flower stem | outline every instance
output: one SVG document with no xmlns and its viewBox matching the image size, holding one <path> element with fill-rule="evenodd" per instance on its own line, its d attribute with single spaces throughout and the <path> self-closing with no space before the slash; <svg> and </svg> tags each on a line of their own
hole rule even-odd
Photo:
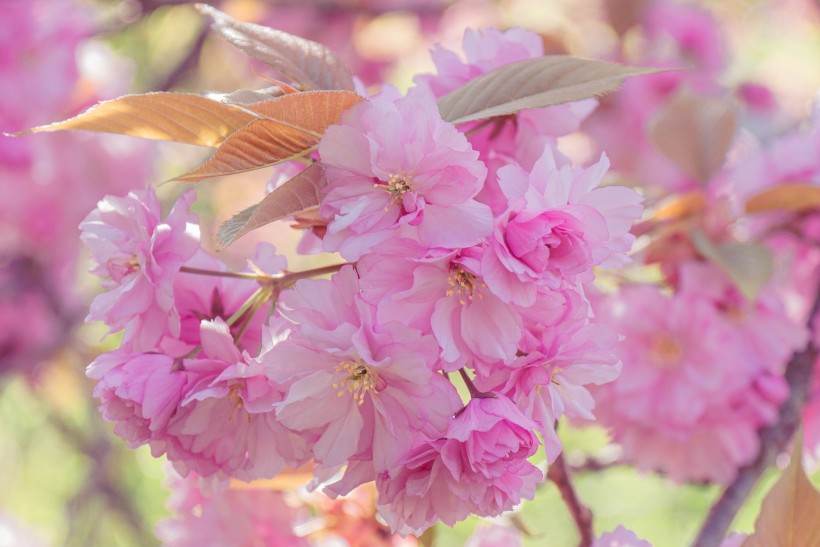
<svg viewBox="0 0 820 547">
<path fill-rule="evenodd" d="M 221 277 L 255 280 L 267 280 L 276 279 L 276 276 L 263 274 L 257 274 L 241 272 L 233 272 L 209 270 L 184 266 L 180 268 L 180 272 L 201 275 L 205 275 Z"/>
<path fill-rule="evenodd" d="M 592 525 L 592 514 L 588 507 L 582 504 L 574 488 L 562 454 L 561 453 L 549 467 L 547 476 L 557 487 L 576 524 L 580 535 L 579 547 L 588 547 L 592 545 L 594 537 Z"/>
<path fill-rule="evenodd" d="M 285 288 L 291 286 L 298 280 L 327 274 L 336 272 L 348 263 L 343 263 L 316 268 L 298 272 L 292 272 L 276 274 L 261 274 L 242 272 L 232 272 L 202 269 L 184 266 L 180 268 L 180 272 L 202 275 L 253 280 L 267 282 L 274 282 Z"/>
<path fill-rule="evenodd" d="M 292 272 L 286 273 L 274 278 L 280 285 L 283 289 L 288 288 L 301 279 L 315 277 L 336 272 L 349 263 L 341 263 L 307 270 L 299 272 Z"/>
<path fill-rule="evenodd" d="M 497 398 L 496 394 L 483 392 L 481 391 L 475 386 L 463 367 L 458 370 L 469 391 L 471 398 Z"/>
</svg>

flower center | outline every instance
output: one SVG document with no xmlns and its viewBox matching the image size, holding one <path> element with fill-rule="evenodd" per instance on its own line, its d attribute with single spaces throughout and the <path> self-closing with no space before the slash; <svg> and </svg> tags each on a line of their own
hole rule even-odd
<svg viewBox="0 0 820 547">
<path fill-rule="evenodd" d="M 660 334 L 653 337 L 650 347 L 650 358 L 653 364 L 658 368 L 665 370 L 674 369 L 679 365 L 683 355 L 683 352 L 679 342 L 675 338 L 668 334 Z"/>
<path fill-rule="evenodd" d="M 463 305 L 472 300 L 477 296 L 479 299 L 483 299 L 483 295 L 479 289 L 486 287 L 485 283 L 479 281 L 478 277 L 466 271 L 460 265 L 452 265 L 449 272 L 448 283 L 451 288 L 446 291 L 447 296 L 458 295 L 459 303 Z"/>
<path fill-rule="evenodd" d="M 244 403 L 240 393 L 242 389 L 242 385 L 239 383 L 235 383 L 229 386 L 228 400 L 232 403 L 231 410 L 229 416 L 229 421 L 233 421 L 232 420 L 236 411 L 244 407 Z M 250 415 L 248 415 L 248 420 L 250 423 Z"/>
<path fill-rule="evenodd" d="M 341 397 L 346 391 L 351 394 L 358 405 L 363 405 L 365 394 L 372 390 L 376 389 L 379 377 L 366 366 L 359 362 L 355 361 L 343 361 L 335 367 L 337 372 L 347 373 L 347 377 L 340 382 L 334 383 L 333 387 L 339 390 L 337 396 Z"/>
<path fill-rule="evenodd" d="M 119 255 L 109 259 L 106 264 L 109 274 L 113 280 L 119 282 L 126 277 L 140 270 L 140 265 L 139 258 L 135 255 Z"/>
<path fill-rule="evenodd" d="M 409 183 L 412 181 L 412 177 L 404 173 L 398 174 L 390 174 L 386 183 L 384 184 L 375 184 L 376 187 L 384 188 L 391 196 L 391 204 L 395 204 L 400 203 L 407 192 L 413 190 Z"/>
</svg>

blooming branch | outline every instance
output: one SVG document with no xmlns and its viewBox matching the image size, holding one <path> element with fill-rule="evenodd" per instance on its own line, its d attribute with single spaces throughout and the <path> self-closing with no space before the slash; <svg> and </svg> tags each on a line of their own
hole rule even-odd
<svg viewBox="0 0 820 547">
<path fill-rule="evenodd" d="M 804 349 L 793 354 L 784 374 L 790 389 L 790 395 L 780 408 L 779 417 L 777 422 L 760 430 L 760 448 L 756 458 L 750 463 L 739 470 L 736 478 L 726 489 L 711 509 L 693 545 L 699 547 L 718 545 L 724 537 L 735 516 L 764 471 L 774 463 L 776 458 L 796 432 L 801 420 L 801 414 L 806 402 L 811 381 L 813 368 L 818 355 L 818 348 L 810 340 Z M 809 325 L 820 308 L 820 290 L 818 292 L 809 317 Z"/>
</svg>

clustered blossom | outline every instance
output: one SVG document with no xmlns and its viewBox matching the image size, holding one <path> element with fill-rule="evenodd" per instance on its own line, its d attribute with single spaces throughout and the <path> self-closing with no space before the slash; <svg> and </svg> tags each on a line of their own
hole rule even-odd
<svg viewBox="0 0 820 547">
<path fill-rule="evenodd" d="M 104 320 L 113 331 L 124 330 L 122 348 L 98 357 L 88 368 L 103 415 L 132 447 L 147 443 L 155 455 L 165 454 L 179 473 L 226 480 L 271 478 L 284 469 L 312 462 L 317 480 L 331 496 L 344 495 L 375 480 L 380 514 L 395 531 L 419 533 L 439 520 L 452 525 L 472 514 L 494 517 L 533 497 L 543 473 L 529 461 L 544 440 L 550 462 L 561 452 L 554 422 L 563 416 L 591 418 L 595 404 L 585 386 L 612 380 L 621 366 L 612 351 L 616 335 L 593 320 L 583 287 L 593 279 L 592 268 L 624 264 L 633 239 L 628 229 L 641 213 L 640 196 L 628 187 L 600 187 L 608 163 L 605 157 L 588 168 L 572 165 L 547 138 L 535 157 L 519 162 L 514 154 L 495 154 L 493 171 L 485 163 L 490 141 L 479 152 L 461 130 L 441 118 L 431 89 L 441 90 L 439 73 L 402 96 L 391 87 L 351 108 L 322 138 L 317 153 L 328 180 L 318 211 L 325 226 L 312 232 L 326 251 L 338 251 L 346 261 L 329 279 L 288 279 L 285 261 L 262 244 L 243 279 L 230 274 L 218 260 L 199 248 L 197 224 L 188 211 L 194 194 L 184 194 L 163 219 L 153 192 L 105 198 L 82 224 L 82 238 L 91 251 L 105 291 L 94 300 L 89 318 Z M 520 29 L 503 33 L 469 34 L 465 41 L 474 75 L 515 60 L 540 55 L 538 37 Z M 456 388 L 456 375 L 467 384 L 471 397 L 464 402 Z M 499 146 L 515 149 L 505 136 Z M 481 193 L 488 183 L 499 191 Z"/>
<path fill-rule="evenodd" d="M 252 529 L 266 539 L 266 502 L 292 517 L 281 496 L 225 490 L 227 482 L 272 478 L 287 468 L 309 466 L 315 476 L 311 484 L 334 500 L 373 488 L 379 517 L 394 534 L 418 534 L 439 521 L 451 526 L 469 516 L 496 517 L 532 497 L 544 474 L 533 459 L 541 448 L 551 466 L 564 448 L 555 428 L 562 418 L 579 424 L 598 419 L 622 448 L 623 461 L 683 481 L 729 482 L 759 451 L 759 428 L 774 423 L 790 389 L 783 375 L 788 358 L 812 337 L 806 325 L 820 260 L 815 248 L 820 224 L 813 214 L 787 211 L 745 223 L 739 211 L 753 194 L 795 178 L 817 185 L 816 144 L 817 131 L 783 141 L 723 169 L 709 181 L 696 181 L 653 147 L 648 133 L 652 120 L 678 92 L 718 93 L 716 77 L 726 64 L 723 42 L 704 11 L 656 3 L 639 24 L 648 42 L 671 56 L 641 56 L 640 63 L 670 66 L 688 58 L 699 70 L 658 74 L 630 83 L 601 110 L 593 99 L 454 126 L 442 118 L 436 100 L 500 66 L 542 56 L 541 37 L 522 29 L 466 33 L 462 55 L 439 47 L 432 52 L 437 73 L 418 76 L 406 95 L 390 86 L 356 104 L 327 129 L 307 160 L 319 163 L 326 178 L 317 209 L 298 213 L 295 226 L 310 229 L 299 252 L 336 252 L 346 263 L 294 273 L 270 245 L 260 244 L 244 272 L 233 272 L 201 247 L 190 193 L 184 194 L 164 217 L 152 191 L 105 198 L 80 226 L 106 290 L 94 300 L 89 316 L 124 334 L 121 348 L 98 357 L 87 369 L 103 416 L 131 447 L 148 445 L 155 456 L 165 455 L 191 488 L 212 479 L 222 486 L 211 498 L 196 493 L 176 509 L 182 516 L 160 527 L 169 544 L 196 544 L 185 529 L 224 526 L 241 539 Z M 626 266 L 635 237 L 630 231 L 643 212 L 642 193 L 604 180 L 612 165 L 606 152 L 584 165 L 572 162 L 559 148 L 558 139 L 584 125 L 603 150 L 612 147 L 614 170 L 656 195 L 686 188 L 706 203 L 671 220 L 647 217 L 637 232 L 652 239 L 638 256 L 655 276 L 653 283 L 616 279 L 603 291 L 592 285 L 598 271 Z M 757 285 L 737 274 L 720 254 L 747 250 L 756 234 L 765 234 L 756 253 L 777 252 L 783 266 Z M 646 545 L 621 527 L 601 537 L 595 545 Z M 245 511 L 241 519 L 223 524 L 227 499 Z M 497 529 L 498 543 L 521 541 L 517 531 Z M 370 514 L 363 528 L 387 534 Z M 278 168 L 283 178 L 296 172 L 294 161 Z M 756 178 L 745 175 L 744 162 L 755 167 Z M 304 537 L 276 538 L 299 546 Z"/>
<path fill-rule="evenodd" d="M 143 186 L 151 171 L 150 144 L 80 133 L 76 134 L 27 135 L 15 138 L 0 135 L 0 234 L 0 375 L 15 371 L 33 379 L 71 339 L 71 332 L 80 321 L 85 303 L 76 286 L 80 245 L 76 236 L 76 226 L 105 192 L 124 193 Z M 112 93 L 125 92 L 131 79 L 124 64 L 99 44 L 97 65 L 101 78 L 89 78 L 82 69 L 81 55 L 94 27 L 94 11 L 69 0 L 32 0 L 2 3 L 3 27 L 0 45 L 0 132 L 14 132 L 69 116 Z"/>
<path fill-rule="evenodd" d="M 624 458 L 642 468 L 663 471 L 677 481 L 704 480 L 722 483 L 730 482 L 737 469 L 754 458 L 758 447 L 757 429 L 776 420 L 778 408 L 789 392 L 782 375 L 787 357 L 805 343 L 805 330 L 790 321 L 769 294 L 762 295 L 755 306 L 731 290 L 718 270 L 698 264 L 689 264 L 684 275 L 683 286 L 671 297 L 655 285 L 623 287 L 616 296 L 602 298 L 596 307 L 601 320 L 618 326 L 624 338 L 616 348 L 624 366 L 618 381 L 593 389 L 598 406 L 597 416 L 601 423 L 611 428 L 614 440 L 623 446 Z"/>
</svg>

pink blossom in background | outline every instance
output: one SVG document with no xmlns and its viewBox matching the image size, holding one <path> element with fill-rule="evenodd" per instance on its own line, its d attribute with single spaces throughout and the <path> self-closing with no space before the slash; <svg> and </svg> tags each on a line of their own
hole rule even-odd
<svg viewBox="0 0 820 547">
<path fill-rule="evenodd" d="M 452 125 L 442 120 L 432 95 L 413 89 L 406 97 L 400 97 L 394 89 L 388 88 L 378 96 L 357 105 L 344 115 L 342 124 L 329 127 L 318 146 L 329 182 L 319 210 L 329 221 L 324 241 L 325 250 L 340 252 L 347 260 L 356 260 L 374 246 L 401 231 L 429 247 L 459 248 L 477 244 L 490 233 L 492 216 L 488 208 L 472 199 L 483 186 L 486 170 L 464 136 Z"/>
<path fill-rule="evenodd" d="M 151 169 L 150 144 L 84 134 L 10 137 L 0 136 L 0 188 L 4 197 L 0 202 L 0 254 L 4 272 L 0 281 L 0 320 L 7 324 L 0 341 L 4 373 L 14 368 L 33 378 L 54 353 L 72 339 L 72 329 L 82 316 L 83 300 L 75 285 L 79 247 L 75 227 L 106 192 L 123 192 L 142 186 Z M 96 100 L 102 81 L 85 81 L 81 90 L 78 84 L 83 76 L 77 58 L 81 47 L 93 31 L 92 10 L 68 0 L 34 0 L 23 2 L 3 2 L 3 31 L 0 36 L 0 122 L 0 131 L 15 132 L 75 114 L 77 109 Z M 106 75 L 121 77 L 122 60 L 110 56 L 97 65 Z M 22 313 L 29 319 L 25 322 L 13 320 Z M 127 77 L 119 80 L 119 86 L 127 85 Z"/>
<path fill-rule="evenodd" d="M 596 415 L 602 424 L 610 428 L 615 441 L 623 446 L 624 458 L 640 468 L 658 470 L 678 481 L 703 480 L 725 483 L 732 479 L 737 468 L 753 459 L 758 446 L 757 429 L 776 420 L 778 406 L 789 393 L 783 377 L 771 374 L 759 360 L 749 360 L 748 339 L 729 313 L 719 308 L 708 296 L 709 286 L 701 285 L 699 293 L 687 292 L 666 296 L 657 286 L 623 286 L 617 296 L 608 297 L 595 308 L 599 318 L 625 337 L 615 350 L 623 363 L 621 375 L 615 382 L 592 388 L 597 405 Z M 781 372 L 784 365 L 782 361 L 775 367 Z"/>
<path fill-rule="evenodd" d="M 317 492 L 311 493 L 301 499 L 316 512 L 317 519 L 324 527 L 311 534 L 311 544 L 320 547 L 332 547 L 352 545 L 360 545 L 370 547 L 416 547 L 421 544 L 418 539 L 412 536 L 406 537 L 391 533 L 383 520 L 377 518 L 376 501 L 378 494 L 374 483 L 370 482 L 356 488 L 346 496 L 333 498 Z"/>
<path fill-rule="evenodd" d="M 760 145 L 743 156 L 732 169 L 729 178 L 732 189 L 742 203 L 754 195 L 783 183 L 802 183 L 820 185 L 820 120 L 815 120 L 809 127 L 790 131 L 765 144 Z"/>
<path fill-rule="evenodd" d="M 660 68 L 687 68 L 683 70 L 666 72 L 628 79 L 619 90 L 602 98 L 600 107 L 584 122 L 583 129 L 589 133 L 596 145 L 610 157 L 614 171 L 631 181 L 661 191 L 685 191 L 697 189 L 699 185 L 654 147 L 649 137 L 651 125 L 662 108 L 682 90 L 714 96 L 723 92 L 718 80 L 726 66 L 727 60 L 726 48 L 719 24 L 710 12 L 694 4 L 663 0 L 648 3 L 638 28 L 646 39 L 643 46 L 633 58 L 622 59 L 622 52 L 613 53 L 616 59 L 625 63 Z"/>
<path fill-rule="evenodd" d="M 415 446 L 404 458 L 402 467 L 393 473 L 383 473 L 376 479 L 380 494 L 379 511 L 392 529 L 402 534 L 413 533 L 417 535 L 439 520 L 450 526 L 472 514 L 483 516 L 495 516 L 514 507 L 523 499 L 533 499 L 536 484 L 544 478 L 541 472 L 526 460 L 536 452 L 539 443 L 533 431 L 536 424 L 524 416 L 512 402 L 503 397 L 472 399 L 450 424 L 446 436 Z"/>
<path fill-rule="evenodd" d="M 651 543 L 641 539 L 632 531 L 622 526 L 619 526 L 613 530 L 604 533 L 593 542 L 592 547 L 652 547 Z"/>
<path fill-rule="evenodd" d="M 15 370 L 24 370 L 27 374 L 36 375 L 43 361 L 59 348 L 71 334 L 71 326 L 80 318 L 79 314 L 68 308 L 60 298 L 60 287 L 51 286 L 50 272 L 45 272 L 35 259 L 23 255 L 11 256 L 0 256 L 0 376 Z"/>
<path fill-rule="evenodd" d="M 692 3 L 663 0 L 650 2 L 641 25 L 649 42 L 646 47 L 647 53 L 657 60 L 668 59 L 676 63 L 683 62 L 687 68 L 695 67 L 694 73 L 689 77 L 705 79 L 705 85 L 710 85 L 728 65 L 728 52 L 720 25 L 713 13 Z"/>
<path fill-rule="evenodd" d="M 466 542 L 464 547 L 521 547 L 523 543 L 522 533 L 515 528 L 507 526 L 489 525 L 482 525 L 477 528 Z"/>
<path fill-rule="evenodd" d="M 77 46 L 92 33 L 92 22 L 88 11 L 79 9 L 71 0 L 31 0 L 24 2 L 3 2 L 3 32 L 0 39 L 0 119 L 3 123 L 2 130 L 8 132 L 24 130 L 34 125 L 51 122 L 56 117 L 63 115 L 65 106 L 72 96 L 79 75 L 75 57 Z"/>
<path fill-rule="evenodd" d="M 374 479 L 376 473 L 395 470 L 401 457 L 412 445 L 417 435 L 438 436 L 446 430 L 448 419 L 459 406 L 459 400 L 452 385 L 438 372 L 438 350 L 434 339 L 395 322 L 375 323 L 371 306 L 359 298 L 356 290 L 358 279 L 352 267 L 345 267 L 330 280 L 303 280 L 284 298 L 282 314 L 297 324 L 290 336 L 262 359 L 270 369 L 270 376 L 287 387 L 287 393 L 277 408 L 277 418 L 288 427 L 316 439 L 311 448 L 315 460 L 321 467 L 332 468 L 350 461 L 343 481 L 332 490 L 344 494 L 357 485 Z"/>
<path fill-rule="evenodd" d="M 94 298 L 87 320 L 104 320 L 113 332 L 125 329 L 123 345 L 134 350 L 152 350 L 167 332 L 174 336 L 178 335 L 180 327 L 179 317 L 173 303 L 173 284 L 180 267 L 199 250 L 199 227 L 194 216 L 189 213 L 189 206 L 195 198 L 195 193 L 185 194 L 175 205 L 163 222 L 160 217 L 160 205 L 152 191 L 130 193 L 124 198 L 109 196 L 99 202 L 98 207 L 88 215 L 81 225 L 81 239 L 90 250 L 96 263 L 91 272 L 105 279 L 102 285 L 108 290 Z"/>
<path fill-rule="evenodd" d="M 298 547 L 311 545 L 307 538 L 295 534 L 294 527 L 308 518 L 305 511 L 290 504 L 283 493 L 275 490 L 247 489 L 238 490 L 228 489 L 226 485 L 204 493 L 199 478 L 194 472 L 184 479 L 171 471 L 168 480 L 172 495 L 167 504 L 173 515 L 162 520 L 157 525 L 156 534 L 166 547 L 223 547 L 228 545 L 239 547 Z"/>
</svg>

